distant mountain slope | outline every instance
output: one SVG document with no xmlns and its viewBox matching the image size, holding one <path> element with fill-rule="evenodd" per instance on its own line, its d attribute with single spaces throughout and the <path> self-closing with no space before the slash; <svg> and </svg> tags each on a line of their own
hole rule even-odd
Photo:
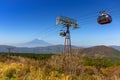
<svg viewBox="0 0 120 80">
<path fill-rule="evenodd" d="M 24 43 L 16 44 L 16 46 L 23 47 L 40 47 L 51 46 L 52 44 L 45 41 L 44 40 L 34 39 L 34 40 Z"/>
<path fill-rule="evenodd" d="M 120 58 L 120 51 L 117 50 L 113 48 L 105 46 L 98 46 L 87 48 L 82 48 L 74 46 L 72 46 L 72 53 L 76 53 L 81 55 L 82 56 L 96 56 L 107 57 L 111 57 Z M 20 53 L 59 53 L 63 51 L 63 47 L 65 46 L 61 45 L 57 45 L 44 47 L 35 47 L 31 48 L 25 47 L 16 47 L 12 46 L 0 45 L 0 52 L 8 52 L 8 49 L 6 49 L 11 47 L 15 49 L 11 50 L 11 52 Z"/>
<path fill-rule="evenodd" d="M 96 46 L 94 47 L 87 48 L 79 49 L 78 48 L 78 53 L 81 54 L 89 56 L 97 56 L 110 57 L 119 57 L 120 59 L 120 51 L 117 50 L 113 48 L 105 46 Z"/>
<path fill-rule="evenodd" d="M 120 51 L 120 46 L 109 46 L 111 47 Z"/>
<path fill-rule="evenodd" d="M 5 45 L 0 45 L 0 52 L 8 52 L 8 48 L 15 48 L 17 47 Z"/>
<path fill-rule="evenodd" d="M 11 48 L 11 47 L 15 49 L 11 50 L 12 52 L 25 53 L 59 53 L 63 51 L 63 47 L 65 46 L 61 45 L 56 45 L 52 46 L 40 47 L 34 47 L 30 48 L 26 47 L 18 47 L 3 45 L 5 46 L 1 45 L 0 48 L 0 52 L 8 52 L 8 49 L 6 48 Z M 73 46 L 71 47 L 73 48 L 77 48 L 79 47 Z"/>
</svg>

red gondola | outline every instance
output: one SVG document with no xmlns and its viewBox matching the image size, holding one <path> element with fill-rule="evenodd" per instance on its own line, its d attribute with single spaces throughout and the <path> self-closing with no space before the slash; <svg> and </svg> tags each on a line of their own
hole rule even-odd
<svg viewBox="0 0 120 80">
<path fill-rule="evenodd" d="M 97 20 L 99 24 L 107 24 L 112 22 L 112 18 L 111 17 L 108 13 L 104 12 L 100 12 L 101 14 L 98 18 Z"/>
</svg>

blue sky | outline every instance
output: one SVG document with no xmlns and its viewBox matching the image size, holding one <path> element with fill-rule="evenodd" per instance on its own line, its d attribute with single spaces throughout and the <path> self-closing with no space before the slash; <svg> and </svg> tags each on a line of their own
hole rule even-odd
<svg viewBox="0 0 120 80">
<path fill-rule="evenodd" d="M 5 44 L 20 43 L 25 42 L 38 38 L 54 44 L 63 44 L 64 42 L 64 38 L 59 36 L 59 33 L 62 28 L 63 30 L 62 26 L 55 26 L 56 21 L 56 17 L 61 15 L 73 18 L 77 20 L 81 28 L 74 30 L 71 29 L 71 35 L 72 43 L 73 45 L 84 46 L 104 45 L 120 45 L 120 0 L 73 0 L 24 0 L 0 0 L 0 44 Z M 110 14 L 111 14 L 113 20 L 111 24 L 101 25 L 100 26 L 97 22 L 97 17 L 99 16 L 99 12 L 100 10 L 104 10 Z"/>
</svg>

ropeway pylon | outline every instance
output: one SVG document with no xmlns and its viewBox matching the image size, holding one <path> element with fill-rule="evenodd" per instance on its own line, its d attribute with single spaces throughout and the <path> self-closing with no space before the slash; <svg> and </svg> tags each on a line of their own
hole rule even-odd
<svg viewBox="0 0 120 80">
<path fill-rule="evenodd" d="M 64 45 L 64 53 L 70 54 L 71 52 L 71 39 L 70 34 L 69 27 L 68 25 L 66 32 L 65 40 Z"/>
<path fill-rule="evenodd" d="M 63 54 L 64 53 L 70 54 L 71 52 L 71 43 L 70 30 L 69 30 L 71 26 L 74 28 L 74 29 L 79 27 L 79 24 L 78 26 L 77 21 L 71 18 L 69 18 L 64 16 L 60 16 L 58 17 L 57 17 L 56 21 L 56 25 L 62 24 L 63 28 L 66 28 L 66 31 L 64 31 L 60 32 L 60 36 L 65 37 L 64 48 Z"/>
</svg>

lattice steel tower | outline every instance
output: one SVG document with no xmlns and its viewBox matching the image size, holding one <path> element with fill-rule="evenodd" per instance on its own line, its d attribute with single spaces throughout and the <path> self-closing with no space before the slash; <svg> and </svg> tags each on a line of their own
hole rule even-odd
<svg viewBox="0 0 120 80">
<path fill-rule="evenodd" d="M 64 52 L 67 53 L 65 52 L 70 53 L 71 51 L 71 44 L 70 31 L 70 27 L 72 26 L 74 28 L 78 28 L 79 27 L 76 20 L 74 20 L 74 19 L 63 16 L 58 16 L 60 17 L 57 17 L 56 21 L 56 25 L 62 24 L 63 28 L 66 28 L 66 31 L 61 30 L 60 35 L 60 36 L 65 37 L 64 48 Z"/>
</svg>

